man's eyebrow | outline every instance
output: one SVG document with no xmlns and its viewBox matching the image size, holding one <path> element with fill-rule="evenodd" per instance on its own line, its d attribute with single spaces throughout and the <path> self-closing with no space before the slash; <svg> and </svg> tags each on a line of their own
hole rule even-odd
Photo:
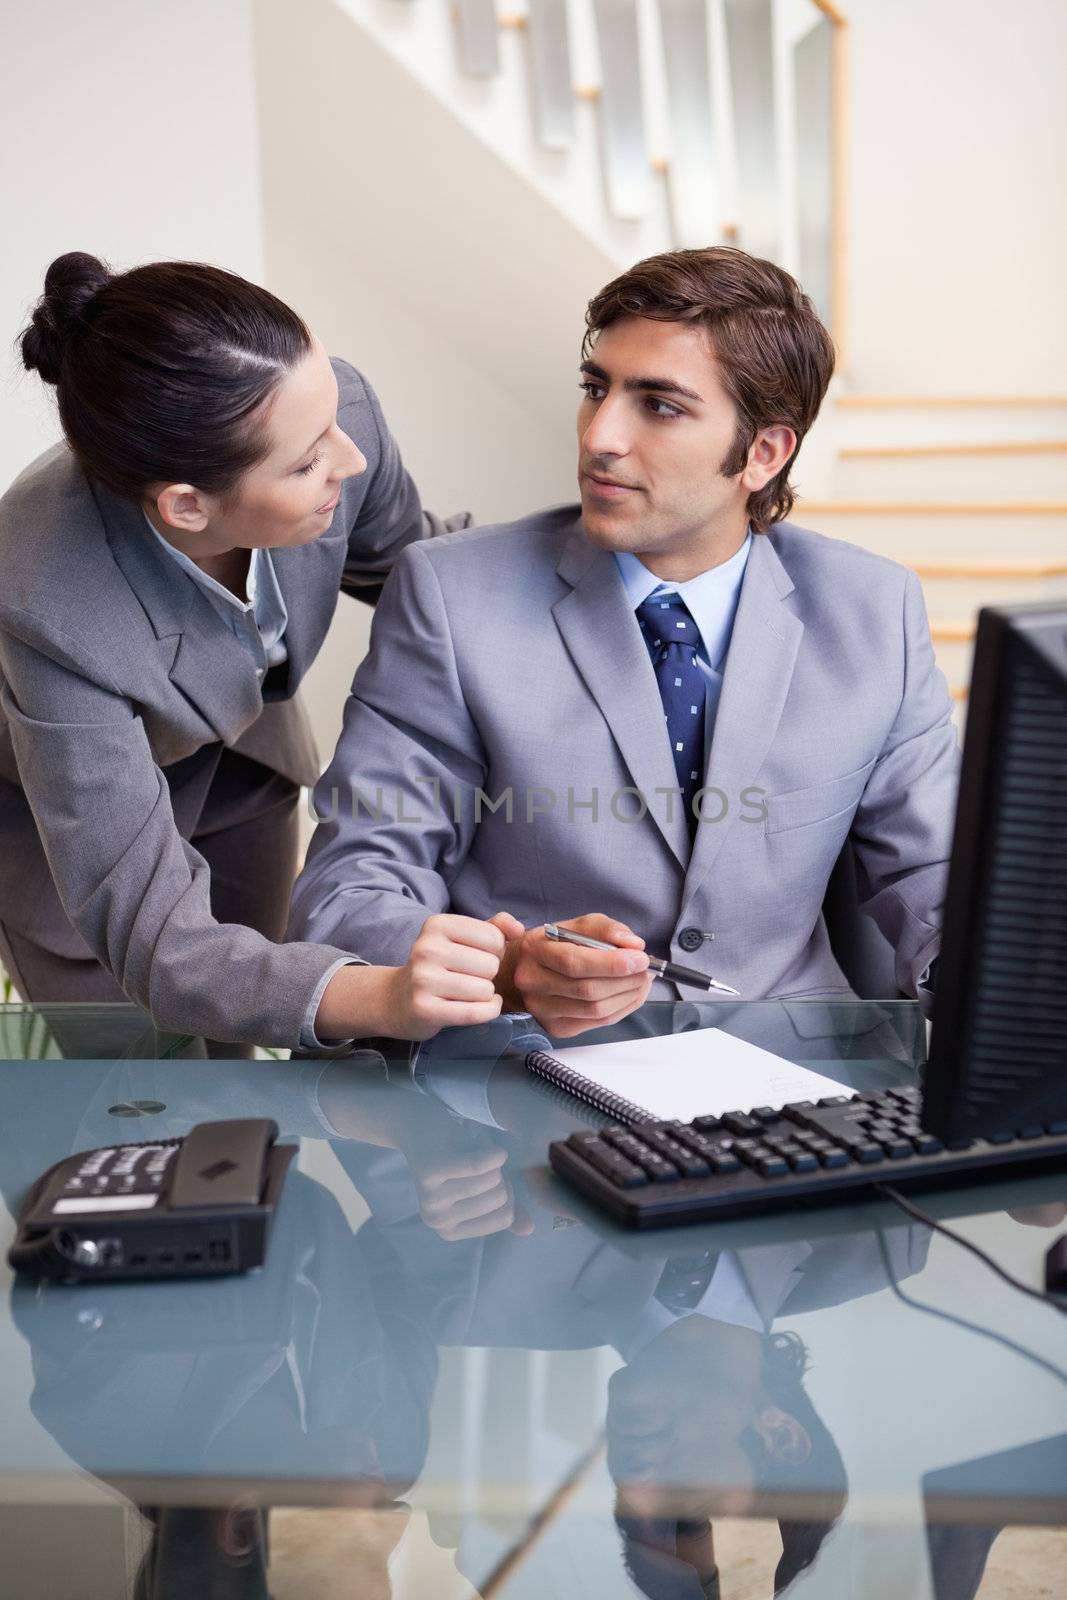
<svg viewBox="0 0 1067 1600">
<path fill-rule="evenodd" d="M 668 378 L 648 377 L 633 377 L 623 380 L 623 389 L 632 392 L 653 392 L 677 395 L 703 404 L 703 397 Z M 590 361 L 583 361 L 580 366 L 580 371 L 610 386 L 610 375 L 602 368 Z"/>
</svg>

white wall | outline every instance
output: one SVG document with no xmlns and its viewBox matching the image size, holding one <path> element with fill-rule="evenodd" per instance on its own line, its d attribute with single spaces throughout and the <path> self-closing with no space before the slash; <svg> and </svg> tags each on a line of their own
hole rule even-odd
<svg viewBox="0 0 1067 1600">
<path fill-rule="evenodd" d="M 162 257 L 203 259 L 256 278 L 263 270 L 251 35 L 251 0 L 50 0 L 4 0 L 0 16 L 0 149 L 4 154 L 0 192 L 3 244 L 0 254 L 0 489 L 59 433 L 52 391 L 23 369 L 12 344 L 26 322 L 51 259 L 70 249 L 87 250 L 119 269 Z"/>
<path fill-rule="evenodd" d="M 852 387 L 865 391 L 921 393 L 1064 393 L 1067 389 L 1067 319 L 1063 314 L 1063 283 L 1067 246 L 1067 213 L 1062 202 L 1063 153 L 1067 146 L 1067 98 L 1063 93 L 1063 64 L 1067 57 L 1067 9 L 1060 0 L 1015 0 L 1009 7 L 966 0 L 842 0 L 852 24 Z"/>
<path fill-rule="evenodd" d="M 468 509 L 480 523 L 503 520 L 576 496 L 574 421 L 577 405 L 577 363 L 585 302 L 615 269 L 612 262 L 396 61 L 391 52 L 330 0 L 258 0 L 255 17 L 266 272 L 270 286 L 303 314 L 332 352 L 355 363 L 373 383 L 425 505 L 442 514 Z M 371 616 L 365 607 L 343 600 L 322 653 L 307 679 L 306 696 L 323 758 L 332 755 L 351 674 L 365 650 Z"/>
</svg>

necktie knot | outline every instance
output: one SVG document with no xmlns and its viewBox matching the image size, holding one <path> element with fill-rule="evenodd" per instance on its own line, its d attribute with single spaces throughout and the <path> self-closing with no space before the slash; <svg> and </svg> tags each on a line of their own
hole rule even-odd
<svg viewBox="0 0 1067 1600">
<path fill-rule="evenodd" d="M 695 650 L 699 642 L 699 632 L 684 600 L 676 592 L 652 595 L 636 608 L 636 614 L 644 636 L 659 650 L 672 645 L 684 645 Z"/>
</svg>

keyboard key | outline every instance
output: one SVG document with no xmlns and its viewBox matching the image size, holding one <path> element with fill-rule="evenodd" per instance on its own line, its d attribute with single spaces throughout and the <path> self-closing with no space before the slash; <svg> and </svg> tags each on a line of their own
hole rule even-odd
<svg viewBox="0 0 1067 1600">
<path fill-rule="evenodd" d="M 819 1169 L 819 1159 L 813 1152 L 801 1152 L 796 1154 L 791 1154 L 787 1157 L 790 1168 L 796 1172 L 807 1172 Z"/>
<path fill-rule="evenodd" d="M 932 1134 L 922 1134 L 913 1141 L 917 1153 L 924 1155 L 930 1155 L 938 1153 L 944 1148 L 941 1140 Z"/>
<path fill-rule="evenodd" d="M 823 1167 L 832 1170 L 847 1167 L 850 1162 L 850 1157 L 845 1150 L 838 1148 L 829 1148 L 819 1153 L 819 1161 Z"/>
<path fill-rule="evenodd" d="M 645 1172 L 639 1167 L 608 1147 L 586 1149 L 585 1158 L 592 1166 L 620 1188 L 630 1189 L 644 1186 L 648 1181 Z"/>
<path fill-rule="evenodd" d="M 883 1159 L 883 1152 L 880 1146 L 872 1142 L 859 1142 L 849 1141 L 846 1146 L 848 1153 L 860 1164 L 873 1164 Z"/>
<path fill-rule="evenodd" d="M 955 1152 L 968 1150 L 972 1148 L 975 1140 L 967 1138 L 960 1138 L 951 1141 L 947 1141 L 945 1148 Z"/>
<path fill-rule="evenodd" d="M 751 1167 L 756 1168 L 761 1160 L 770 1158 L 773 1152 L 763 1145 L 748 1141 L 738 1141 L 734 1146 L 734 1152 L 742 1162 Z"/>
<path fill-rule="evenodd" d="M 886 1156 L 891 1159 L 903 1159 L 910 1158 L 914 1153 L 912 1140 L 901 1137 L 882 1141 L 882 1148 Z"/>
<path fill-rule="evenodd" d="M 763 1129 L 761 1122 L 756 1118 L 746 1113 L 736 1111 L 725 1113 L 722 1119 L 723 1125 L 732 1133 L 736 1135 L 752 1135 L 762 1133 Z"/>
<path fill-rule="evenodd" d="M 803 1100 L 789 1103 L 782 1108 L 782 1115 L 789 1120 L 802 1120 L 805 1115 L 815 1110 L 815 1103 L 810 1100 Z"/>
<path fill-rule="evenodd" d="M 692 1120 L 692 1127 L 698 1131 L 706 1133 L 719 1129 L 722 1125 L 722 1120 L 719 1116 L 703 1115 Z"/>
<path fill-rule="evenodd" d="M 680 1174 L 674 1164 L 653 1151 L 641 1161 L 640 1165 L 653 1183 L 672 1183 L 679 1180 Z"/>
<path fill-rule="evenodd" d="M 823 1108 L 840 1106 L 850 1103 L 852 1097 L 847 1095 L 834 1095 L 821 1097 L 816 1104 Z"/>
<path fill-rule="evenodd" d="M 731 1153 L 727 1152 L 709 1158 L 713 1173 L 717 1176 L 727 1175 L 735 1173 L 741 1169 L 741 1163 L 737 1157 Z"/>
<path fill-rule="evenodd" d="M 762 1176 L 767 1178 L 783 1176 L 787 1174 L 789 1170 L 788 1164 L 781 1156 L 773 1155 L 768 1155 L 759 1159 L 756 1163 L 756 1169 Z"/>
<path fill-rule="evenodd" d="M 711 1171 L 709 1161 L 694 1152 L 683 1151 L 679 1154 L 672 1157 L 675 1165 L 679 1167 L 684 1177 L 689 1178 L 707 1177 Z"/>
<path fill-rule="evenodd" d="M 1015 1136 L 1011 1131 L 1003 1130 L 986 1135 L 987 1141 L 991 1144 L 1002 1144 L 1014 1142 Z"/>
<path fill-rule="evenodd" d="M 724 1152 L 722 1145 L 707 1135 L 698 1133 L 688 1130 L 684 1138 L 679 1141 L 708 1161 Z"/>
<path fill-rule="evenodd" d="M 1017 1131 L 1017 1138 L 1021 1140 L 1031 1140 L 1044 1137 L 1044 1127 L 1029 1125 Z"/>
<path fill-rule="evenodd" d="M 752 1109 L 750 1114 L 761 1121 L 765 1126 L 770 1126 L 782 1120 L 781 1112 L 775 1108 L 768 1106 L 761 1106 Z"/>
<path fill-rule="evenodd" d="M 1061 1119 L 1048 1123 L 1045 1130 L 1048 1135 L 1053 1136 L 1059 1136 L 1067 1134 L 1067 1119 Z"/>
</svg>

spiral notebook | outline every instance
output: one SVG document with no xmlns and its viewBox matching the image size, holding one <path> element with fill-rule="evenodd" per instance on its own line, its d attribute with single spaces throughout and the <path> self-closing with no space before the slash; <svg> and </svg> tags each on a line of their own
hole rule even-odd
<svg viewBox="0 0 1067 1600">
<path fill-rule="evenodd" d="M 532 1073 L 612 1119 L 626 1123 L 692 1118 L 759 1106 L 779 1107 L 791 1102 L 854 1092 L 848 1086 L 714 1027 L 665 1036 L 567 1048 L 551 1054 L 539 1049 L 526 1054 L 525 1065 Z"/>
</svg>

